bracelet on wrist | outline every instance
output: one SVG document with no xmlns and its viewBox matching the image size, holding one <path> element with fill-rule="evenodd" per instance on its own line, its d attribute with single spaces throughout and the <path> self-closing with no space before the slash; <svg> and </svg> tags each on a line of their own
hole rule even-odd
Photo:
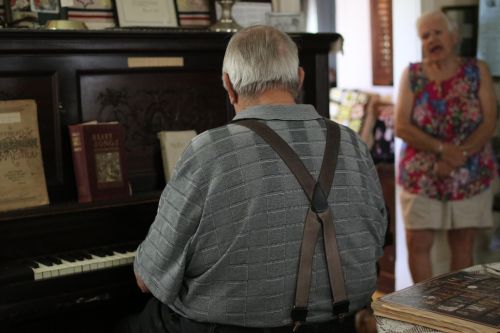
<svg viewBox="0 0 500 333">
<path fill-rule="evenodd" d="M 444 147 L 442 142 L 439 142 L 439 143 L 436 155 L 438 160 L 440 160 L 442 158 Z"/>
</svg>

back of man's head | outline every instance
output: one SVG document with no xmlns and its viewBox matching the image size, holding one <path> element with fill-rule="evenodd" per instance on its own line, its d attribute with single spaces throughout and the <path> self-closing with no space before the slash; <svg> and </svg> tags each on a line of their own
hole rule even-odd
<svg viewBox="0 0 500 333">
<path fill-rule="evenodd" d="M 298 73 L 299 65 L 297 46 L 288 35 L 271 26 L 253 26 L 242 30 L 235 34 L 228 43 L 224 59 L 222 72 L 227 74 L 237 95 L 250 98 L 255 97 L 269 89 L 284 89 L 289 91 L 293 96 L 297 96 L 299 87 L 299 77 Z"/>
</svg>

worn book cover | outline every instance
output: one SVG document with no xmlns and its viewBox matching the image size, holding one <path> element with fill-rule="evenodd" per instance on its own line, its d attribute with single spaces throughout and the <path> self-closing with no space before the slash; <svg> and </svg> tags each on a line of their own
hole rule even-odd
<svg viewBox="0 0 500 333">
<path fill-rule="evenodd" d="M 34 100 L 13 100 L 11 101 L 0 101 L 0 211 L 44 205 L 49 203 L 43 164 L 37 117 L 37 108 Z"/>
<path fill-rule="evenodd" d="M 78 191 L 78 202 L 87 202 L 116 199 L 130 196 L 130 190 L 128 178 L 128 171 L 125 158 L 124 141 L 124 127 L 119 123 L 115 122 L 105 123 L 90 122 L 68 126 L 72 147 L 75 178 Z"/>
<path fill-rule="evenodd" d="M 183 152 L 190 142 L 192 138 L 196 137 L 196 132 L 193 130 L 187 130 L 185 131 L 162 131 L 158 132 L 158 138 L 160 142 L 161 152 L 165 179 L 166 183 L 171 177 L 176 164 Z"/>
<path fill-rule="evenodd" d="M 496 333 L 500 331 L 500 277 L 495 266 L 491 265 L 480 271 L 460 271 L 447 274 L 430 279 L 382 297 L 373 303 L 372 306 L 376 315 L 412 323 L 436 329 L 445 332 L 467 332 Z"/>
</svg>

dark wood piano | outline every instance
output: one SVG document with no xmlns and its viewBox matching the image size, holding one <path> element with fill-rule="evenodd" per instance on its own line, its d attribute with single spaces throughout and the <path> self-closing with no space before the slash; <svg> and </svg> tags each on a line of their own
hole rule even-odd
<svg viewBox="0 0 500 333">
<path fill-rule="evenodd" d="M 230 34 L 199 31 L 142 30 L 81 31 L 57 31 L 14 29 L 0 29 L 0 100 L 34 99 L 37 103 L 44 166 L 50 201 L 48 206 L 4 212 L 0 212 L 0 332 L 109 332 L 109 326 L 119 315 L 139 310 L 145 300 L 136 287 L 131 264 L 136 247 L 145 235 L 155 215 L 158 199 L 164 185 L 160 148 L 155 134 L 160 130 L 194 129 L 199 132 L 224 124 L 234 116 L 221 84 L 221 69 L 224 50 Z M 68 125 L 90 120 L 108 121 L 119 120 L 126 128 L 126 152 L 133 195 L 130 199 L 78 204 L 68 130 Z M 301 64 L 307 72 L 301 102 L 314 104 L 322 115 L 328 115 L 328 53 L 339 34 L 294 34 L 293 38 L 299 44 Z"/>
</svg>

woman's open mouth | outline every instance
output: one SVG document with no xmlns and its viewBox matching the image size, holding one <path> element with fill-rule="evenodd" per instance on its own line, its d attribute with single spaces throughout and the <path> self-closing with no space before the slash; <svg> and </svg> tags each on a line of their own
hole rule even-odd
<svg viewBox="0 0 500 333">
<path fill-rule="evenodd" d="M 432 46 L 430 49 L 430 53 L 432 54 L 435 54 L 441 51 L 444 48 L 440 45 L 435 45 L 436 46 Z"/>
</svg>

